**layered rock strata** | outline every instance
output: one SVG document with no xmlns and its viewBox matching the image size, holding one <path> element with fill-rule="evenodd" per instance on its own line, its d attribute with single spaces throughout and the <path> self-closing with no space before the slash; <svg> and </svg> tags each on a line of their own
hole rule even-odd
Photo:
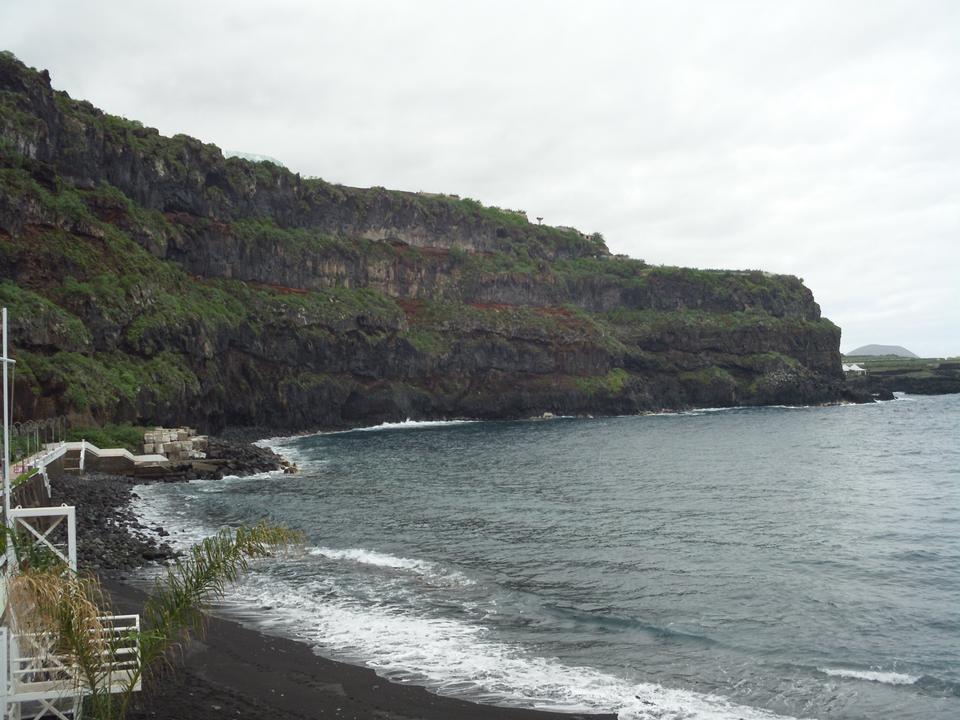
<svg viewBox="0 0 960 720">
<path fill-rule="evenodd" d="M 344 187 L 296 174 L 271 163 L 225 158 L 218 148 L 185 136 L 167 138 L 135 121 L 112 116 L 52 88 L 48 74 L 28 68 L 8 54 L 0 54 L 0 301 L 12 310 L 18 366 L 15 395 L 19 417 L 67 412 L 80 421 L 178 425 L 187 422 L 209 432 L 231 425 L 297 429 L 419 418 L 506 418 L 542 414 L 628 413 L 666 408 L 836 401 L 843 396 L 838 327 L 822 317 L 811 293 L 798 278 L 755 271 L 720 271 L 656 266 L 609 253 L 600 235 L 529 223 L 524 215 L 455 196 Z"/>
</svg>

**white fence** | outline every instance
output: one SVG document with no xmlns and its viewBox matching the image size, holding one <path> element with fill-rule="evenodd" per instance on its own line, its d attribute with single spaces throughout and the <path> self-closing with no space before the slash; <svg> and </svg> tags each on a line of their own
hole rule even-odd
<svg viewBox="0 0 960 720">
<path fill-rule="evenodd" d="M 32 548 L 18 548 L 18 553 L 26 553 L 31 549 L 51 553 L 68 566 L 71 571 L 76 572 L 77 568 L 76 547 L 76 516 L 74 507 L 63 505 L 58 507 L 14 508 L 10 510 L 11 526 L 15 534 L 24 537 L 31 542 Z"/>
<path fill-rule="evenodd" d="M 19 720 L 23 718 L 55 717 L 64 720 L 78 718 L 83 697 L 92 693 L 91 686 L 82 669 L 69 655 L 58 648 L 59 638 L 47 633 L 12 633 L 2 627 L 3 654 L 0 666 L 7 664 L 7 671 L 1 677 L 5 679 L 4 717 Z M 118 615 L 98 617 L 100 626 L 89 631 L 96 635 L 95 644 L 99 646 L 95 683 L 97 692 L 116 693 L 142 689 L 139 674 L 139 615 Z"/>
<path fill-rule="evenodd" d="M 0 607 L 5 608 L 4 626 L 0 627 L 0 718 L 14 720 L 47 717 L 78 720 L 84 698 L 93 691 L 79 666 L 61 646 L 60 637 L 47 633 L 22 633 L 11 630 L 12 612 L 6 601 L 7 578 L 19 566 L 42 552 L 65 563 L 65 572 L 77 572 L 76 515 L 74 506 L 11 508 L 9 520 L 14 532 L 8 538 L 8 552 L 0 569 Z M 98 626 L 90 629 L 100 647 L 99 666 L 96 691 L 114 693 L 140 689 L 139 615 L 134 615 L 100 616 Z M 16 544 L 16 552 L 9 552 Z"/>
</svg>

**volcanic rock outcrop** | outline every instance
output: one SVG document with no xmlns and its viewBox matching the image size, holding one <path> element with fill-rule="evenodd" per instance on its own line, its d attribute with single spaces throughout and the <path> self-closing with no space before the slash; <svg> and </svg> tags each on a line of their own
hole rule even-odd
<svg viewBox="0 0 960 720">
<path fill-rule="evenodd" d="M 526 215 L 455 196 L 344 187 L 298 175 L 271 163 L 224 157 L 219 148 L 182 135 L 167 138 L 140 123 L 110 115 L 52 88 L 48 74 L 26 67 L 9 53 L 0 53 L 0 302 L 11 308 L 17 366 L 15 397 L 19 418 L 66 412 L 81 421 L 195 425 L 208 432 L 232 425 L 300 429 L 417 418 L 504 418 L 554 414 L 621 413 L 694 406 L 825 402 L 842 398 L 838 327 L 822 317 L 810 291 L 796 277 L 764 273 L 664 267 L 610 254 L 600 235 L 528 223 Z"/>
</svg>

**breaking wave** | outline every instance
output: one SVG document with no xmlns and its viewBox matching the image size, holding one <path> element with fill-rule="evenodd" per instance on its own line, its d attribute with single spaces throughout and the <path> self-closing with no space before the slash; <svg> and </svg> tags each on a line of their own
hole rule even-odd
<svg viewBox="0 0 960 720">
<path fill-rule="evenodd" d="M 829 676 L 850 679 L 862 680 L 887 684 L 892 685 L 910 685 L 915 683 L 922 677 L 919 675 L 911 675 L 888 671 L 864 670 L 841 668 L 818 668 L 819 671 Z"/>
</svg>

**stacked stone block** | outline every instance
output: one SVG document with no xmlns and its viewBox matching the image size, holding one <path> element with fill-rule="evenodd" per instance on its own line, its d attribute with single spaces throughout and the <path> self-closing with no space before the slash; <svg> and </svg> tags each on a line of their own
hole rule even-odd
<svg viewBox="0 0 960 720">
<path fill-rule="evenodd" d="M 202 459 L 206 457 L 207 441 L 206 436 L 197 435 L 195 429 L 187 427 L 171 428 L 156 427 L 154 430 L 145 432 L 143 450 L 144 454 L 158 454 L 166 456 L 169 461 L 182 461 L 194 459 Z"/>
</svg>

